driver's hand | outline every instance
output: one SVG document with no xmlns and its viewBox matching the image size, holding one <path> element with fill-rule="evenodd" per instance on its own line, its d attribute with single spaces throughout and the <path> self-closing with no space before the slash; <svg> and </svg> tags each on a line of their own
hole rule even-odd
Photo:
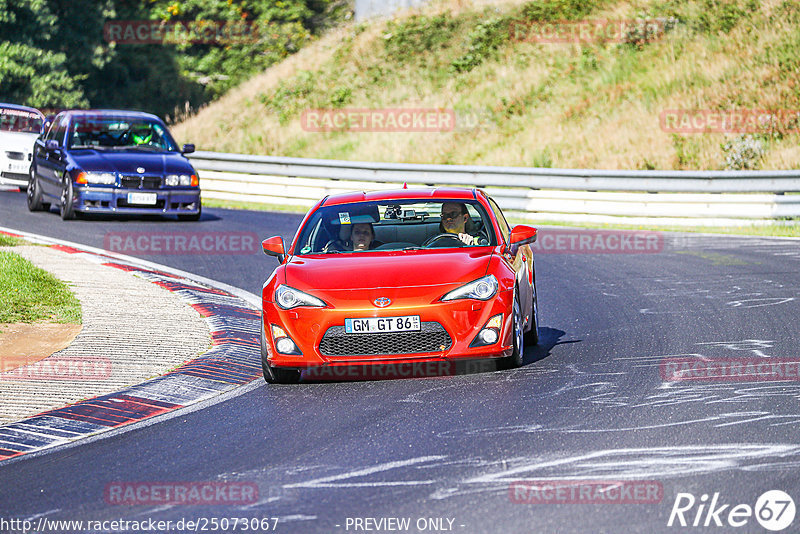
<svg viewBox="0 0 800 534">
<path fill-rule="evenodd" d="M 458 238 L 465 244 L 469 246 L 476 244 L 477 238 L 474 237 L 466 233 L 458 233 Z"/>
</svg>

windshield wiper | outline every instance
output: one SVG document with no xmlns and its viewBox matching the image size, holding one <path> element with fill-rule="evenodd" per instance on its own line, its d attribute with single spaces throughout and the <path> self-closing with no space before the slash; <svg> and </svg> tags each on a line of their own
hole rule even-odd
<svg viewBox="0 0 800 534">
<path fill-rule="evenodd" d="M 404 251 L 415 250 L 424 250 L 424 248 L 420 246 L 410 246 L 402 249 L 400 249 Z"/>
</svg>

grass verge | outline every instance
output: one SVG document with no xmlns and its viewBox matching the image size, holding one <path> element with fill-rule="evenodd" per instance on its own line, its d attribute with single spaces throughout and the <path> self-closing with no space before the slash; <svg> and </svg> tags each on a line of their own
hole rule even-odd
<svg viewBox="0 0 800 534">
<path fill-rule="evenodd" d="M 18 255 L 8 251 L 0 251 L 0 323 L 30 323 L 44 320 L 49 322 L 81 324 L 81 309 L 80 302 L 64 283 L 46 271 L 37 267 Z"/>
<path fill-rule="evenodd" d="M 5 234 L 0 233 L 0 247 L 7 246 L 18 246 L 24 243 L 22 239 Z"/>
</svg>

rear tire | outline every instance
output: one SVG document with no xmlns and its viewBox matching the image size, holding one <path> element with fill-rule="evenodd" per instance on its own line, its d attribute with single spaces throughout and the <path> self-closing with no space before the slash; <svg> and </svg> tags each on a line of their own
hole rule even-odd
<svg viewBox="0 0 800 534">
<path fill-rule="evenodd" d="M 535 279 L 532 288 L 533 286 L 533 297 L 531 315 L 531 320 L 532 322 L 531 329 L 525 333 L 525 343 L 531 345 L 537 345 L 539 341 L 538 326 L 538 298 L 536 289 Z"/>
</svg>

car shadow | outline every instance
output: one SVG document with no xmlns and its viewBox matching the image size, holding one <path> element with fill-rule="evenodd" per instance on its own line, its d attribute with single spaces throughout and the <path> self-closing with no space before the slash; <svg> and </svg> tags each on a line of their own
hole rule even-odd
<svg viewBox="0 0 800 534">
<path fill-rule="evenodd" d="M 172 223 L 178 223 L 188 225 L 199 223 L 221 220 L 221 217 L 204 211 L 198 221 L 179 221 L 175 215 L 165 215 L 147 214 L 143 215 L 123 214 L 85 213 L 81 214 L 78 220 L 102 222 L 149 222 Z M 50 208 L 52 212 L 58 214 L 58 210 Z"/>
<path fill-rule="evenodd" d="M 308 384 L 334 382 L 370 381 L 417 378 L 427 378 L 488 373 L 506 369 L 497 359 L 449 361 L 392 363 L 325 367 L 302 371 L 302 382 Z M 555 346 L 567 343 L 577 343 L 581 340 L 561 341 L 567 332 L 562 330 L 544 327 L 539 329 L 539 343 L 534 346 L 527 345 L 523 357 L 523 366 L 536 363 L 548 357 Z"/>
</svg>

